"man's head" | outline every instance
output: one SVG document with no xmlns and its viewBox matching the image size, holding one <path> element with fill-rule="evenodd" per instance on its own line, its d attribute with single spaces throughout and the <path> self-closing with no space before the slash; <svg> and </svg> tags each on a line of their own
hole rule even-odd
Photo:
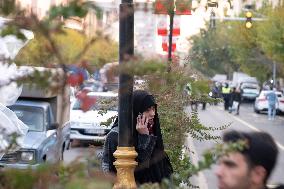
<svg viewBox="0 0 284 189">
<path fill-rule="evenodd" d="M 230 84 L 226 83 L 223 85 L 227 88 L 230 86 L 228 85 Z"/>
<path fill-rule="evenodd" d="M 272 171 L 275 165 L 278 153 L 278 150 L 276 144 L 273 139 L 269 134 L 262 132 L 250 132 L 250 133 L 235 131 L 231 131 L 224 134 L 223 139 L 224 143 L 235 142 L 240 140 L 244 140 L 248 143 L 248 147 L 241 151 L 234 152 L 220 158 L 216 172 L 219 181 L 218 185 L 219 189 L 243 189 L 260 188 L 264 186 Z"/>
</svg>

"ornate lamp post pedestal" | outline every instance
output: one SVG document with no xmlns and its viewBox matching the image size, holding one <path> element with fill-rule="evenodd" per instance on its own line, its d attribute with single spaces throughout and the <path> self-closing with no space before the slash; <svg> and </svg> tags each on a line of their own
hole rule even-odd
<svg viewBox="0 0 284 189">
<path fill-rule="evenodd" d="M 115 166 L 117 170 L 117 181 L 113 188 L 116 189 L 135 189 L 137 188 L 134 176 L 134 170 L 138 163 L 134 160 L 137 156 L 137 154 L 134 147 L 118 147 L 113 156 L 117 159 L 114 163 Z"/>
</svg>

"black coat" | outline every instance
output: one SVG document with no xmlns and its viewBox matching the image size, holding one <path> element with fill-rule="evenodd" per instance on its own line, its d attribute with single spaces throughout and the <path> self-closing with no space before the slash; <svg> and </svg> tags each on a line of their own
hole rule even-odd
<svg viewBox="0 0 284 189">
<path fill-rule="evenodd" d="M 136 160 L 138 163 L 134 173 L 136 182 L 139 184 L 150 182 L 161 182 L 163 178 L 169 178 L 173 172 L 172 166 L 168 157 L 164 150 L 163 142 L 160 127 L 159 118 L 156 110 L 153 129 L 154 135 L 139 134 L 136 130 L 136 119 L 139 113 L 142 113 L 150 107 L 153 106 L 157 107 L 155 102 L 153 96 L 148 93 L 144 91 L 134 91 L 133 98 L 133 126 L 135 131 L 134 134 L 134 143 L 135 149 L 138 154 Z M 113 163 L 115 160 L 113 153 L 115 152 L 118 145 L 118 119 L 117 119 L 107 137 L 104 145 L 103 160 L 102 166 L 104 171 L 116 173 L 116 169 Z"/>
<path fill-rule="evenodd" d="M 235 91 L 231 93 L 231 98 L 232 102 L 235 101 L 239 102 L 240 104 L 241 100 L 241 94 L 242 93 L 238 92 Z"/>
</svg>

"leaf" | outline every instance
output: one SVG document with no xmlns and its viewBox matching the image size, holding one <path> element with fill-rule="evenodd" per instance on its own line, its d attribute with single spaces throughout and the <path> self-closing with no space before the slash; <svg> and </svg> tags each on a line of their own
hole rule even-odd
<svg viewBox="0 0 284 189">
<path fill-rule="evenodd" d="M 67 76 L 67 83 L 73 87 L 78 86 L 79 86 L 83 83 L 84 79 L 84 77 L 82 73 L 73 73 Z"/>
<path fill-rule="evenodd" d="M 81 101 L 80 104 L 81 109 L 85 112 L 91 109 L 96 102 L 96 98 L 92 96 L 85 96 L 85 98 L 79 100 Z"/>
</svg>

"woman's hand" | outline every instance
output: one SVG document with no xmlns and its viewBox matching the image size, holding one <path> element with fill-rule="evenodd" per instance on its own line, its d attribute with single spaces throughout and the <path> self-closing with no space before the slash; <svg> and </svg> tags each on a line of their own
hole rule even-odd
<svg viewBox="0 0 284 189">
<path fill-rule="evenodd" d="M 136 130 L 137 130 L 139 134 L 145 134 L 149 135 L 149 131 L 147 127 L 148 123 L 148 118 L 147 118 L 143 115 L 138 115 L 137 119 Z"/>
</svg>

